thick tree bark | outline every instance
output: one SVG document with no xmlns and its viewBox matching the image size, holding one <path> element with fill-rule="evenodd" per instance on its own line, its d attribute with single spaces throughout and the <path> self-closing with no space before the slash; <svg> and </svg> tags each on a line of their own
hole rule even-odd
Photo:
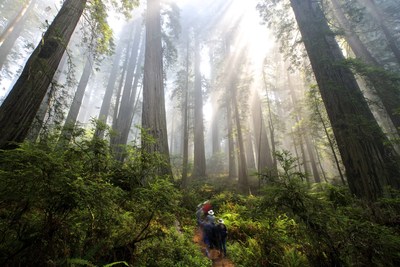
<svg viewBox="0 0 400 267">
<path fill-rule="evenodd" d="M 22 142 L 25 138 L 50 84 L 72 34 L 82 14 L 86 4 L 86 0 L 66 0 L 59 12 L 43 37 L 40 43 L 34 51 L 27 62 L 19 78 L 11 91 L 0 107 L 0 148 L 6 148 L 13 142 Z"/>
<path fill-rule="evenodd" d="M 383 76 L 377 71 L 375 72 L 370 72 L 366 74 L 366 79 L 372 84 L 374 92 L 380 99 L 384 107 L 384 108 L 396 129 L 400 129 L 400 115 L 398 111 L 400 107 L 400 95 L 398 92 L 398 88 L 392 82 L 387 80 L 387 77 Z M 345 37 L 356 57 L 368 64 L 383 70 L 383 66 L 375 59 L 359 38 L 357 33 L 353 31 L 349 22 L 345 16 L 338 0 L 333 0 L 331 1 L 335 16 L 340 25 L 345 32 Z M 369 0 L 364 3 L 371 8 L 371 1 Z M 373 13 L 377 16 L 376 11 L 370 12 Z"/>
<path fill-rule="evenodd" d="M 194 97 L 194 153 L 193 172 L 192 176 L 195 178 L 206 177 L 206 166 L 205 156 L 204 137 L 203 106 L 202 83 L 202 78 L 200 70 L 201 57 L 200 56 L 200 46 L 198 38 L 195 38 L 195 63 L 194 70 L 195 74 Z"/>
<path fill-rule="evenodd" d="M 329 27 L 319 4 L 310 0 L 291 0 L 291 4 L 318 84 L 338 145 L 346 170 L 350 189 L 357 196 L 372 200 L 381 194 L 384 185 L 390 185 L 396 188 L 400 187 L 399 179 L 400 175 L 398 157 L 396 153 L 379 127 L 369 108 L 353 75 L 349 69 L 342 64 L 344 57 Z"/>
<path fill-rule="evenodd" d="M 172 175 L 170 164 L 167 133 L 165 106 L 165 101 L 163 81 L 163 67 L 162 56 L 161 33 L 160 4 L 160 0 L 147 0 L 146 25 L 146 39 L 145 58 L 144 69 L 143 92 L 142 126 L 149 135 L 155 139 L 155 142 L 151 142 L 146 138 L 142 138 L 142 149 L 150 153 L 157 152 L 164 156 L 167 164 L 168 165 L 160 169 L 160 174 L 167 174 Z"/>
<path fill-rule="evenodd" d="M 42 102 L 33 122 L 31 125 L 27 138 L 33 142 L 37 140 L 41 131 L 51 120 L 51 109 L 54 104 L 54 94 L 58 88 L 58 81 L 63 71 L 66 66 L 68 56 L 67 53 L 64 53 L 57 70 L 53 77 L 53 80 L 49 87 L 47 92 Z"/>
<path fill-rule="evenodd" d="M 13 21 L 8 24 L 3 32 L 0 37 L 0 70 L 1 70 L 16 41 L 21 34 L 24 27 L 25 23 L 37 0 L 31 0 L 27 1 Z"/>
<path fill-rule="evenodd" d="M 331 0 L 332 5 L 335 17 L 340 26 L 344 31 L 344 35 L 346 40 L 350 46 L 356 57 L 363 60 L 370 65 L 379 66 L 378 62 L 372 55 L 364 44 L 360 39 L 358 35 L 352 28 L 350 23 L 346 17 L 340 4 L 338 0 Z"/>
</svg>

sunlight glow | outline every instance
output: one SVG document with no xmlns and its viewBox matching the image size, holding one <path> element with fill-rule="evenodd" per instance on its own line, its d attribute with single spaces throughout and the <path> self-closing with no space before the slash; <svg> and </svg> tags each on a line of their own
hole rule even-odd
<svg viewBox="0 0 400 267">
<path fill-rule="evenodd" d="M 274 42 L 273 38 L 270 32 L 265 25 L 261 25 L 261 19 L 256 8 L 257 0 L 241 0 L 239 1 L 234 1 L 232 5 L 232 11 L 237 17 L 241 17 L 240 27 L 241 43 L 237 45 L 239 45 L 246 48 L 247 54 L 253 65 L 257 65 L 261 64 L 265 56 L 270 50 L 273 46 Z"/>
<path fill-rule="evenodd" d="M 213 110 L 212 105 L 209 99 L 204 105 L 203 108 L 204 120 L 208 123 L 210 123 L 212 119 L 213 114 Z"/>
</svg>

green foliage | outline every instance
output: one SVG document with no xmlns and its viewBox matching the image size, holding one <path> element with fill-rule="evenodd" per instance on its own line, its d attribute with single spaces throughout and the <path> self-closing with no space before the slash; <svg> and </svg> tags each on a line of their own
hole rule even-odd
<svg viewBox="0 0 400 267">
<path fill-rule="evenodd" d="M 138 253 L 144 256 L 137 259 L 137 265 L 140 266 L 159 267 L 157 266 L 173 267 L 178 266 L 183 267 L 190 266 L 203 267 L 212 266 L 211 261 L 204 257 L 199 249 L 191 240 L 191 236 L 194 232 L 184 233 L 177 232 L 175 229 L 170 229 L 164 238 L 157 239 L 144 243 L 137 249 L 144 253 Z"/>
<path fill-rule="evenodd" d="M 93 267 L 97 266 L 91 263 L 91 262 L 86 260 L 73 258 L 74 259 L 68 259 L 67 263 L 72 267 L 75 267 L 75 265 L 79 265 L 78 266 L 82 265 L 85 266 Z M 122 261 L 117 261 L 119 262 L 115 262 L 108 264 L 102 266 L 105 267 L 109 267 L 117 265 L 120 265 L 129 266 L 126 262 Z"/>
<path fill-rule="evenodd" d="M 229 193 L 222 193 L 215 195 L 211 200 L 217 207 L 217 214 L 225 220 L 229 231 L 228 246 L 228 254 L 237 266 L 379 266 L 395 266 L 399 264 L 400 256 L 399 252 L 400 242 L 399 230 L 397 225 L 399 210 L 399 196 L 397 191 L 387 190 L 387 195 L 375 203 L 365 203 L 353 197 L 347 188 L 324 185 L 315 185 L 310 188 L 302 179 L 303 175 L 294 171 L 294 161 L 287 152 L 281 152 L 278 157 L 281 166 L 281 170 L 277 179 L 265 186 L 261 195 L 244 197 Z"/>
<path fill-rule="evenodd" d="M 368 79 L 378 79 L 381 81 L 385 81 L 395 87 L 397 86 L 397 90 L 400 90 L 398 89 L 400 82 L 400 76 L 398 73 L 383 69 L 382 67 L 374 66 L 367 64 L 362 61 L 358 59 L 351 58 L 346 59 L 343 64 L 344 64 L 349 67 L 358 74 Z"/>
<path fill-rule="evenodd" d="M 125 0 L 121 1 L 111 0 L 92 0 L 94 1 L 89 1 L 85 10 L 85 19 L 83 22 L 82 30 L 83 36 L 82 40 L 84 44 L 86 44 L 90 53 L 98 64 L 102 60 L 102 56 L 112 54 L 114 47 L 113 36 L 113 32 L 107 20 L 108 18 L 110 5 L 118 12 L 123 14 L 128 19 L 132 10 L 140 4 L 138 0 L 131 1 Z"/>
<path fill-rule="evenodd" d="M 195 227 L 195 212 L 198 204 L 209 198 L 218 218 L 223 218 L 228 229 L 228 256 L 239 266 L 327 266 L 331 265 L 360 266 L 398 266 L 400 262 L 400 241 L 398 224 L 400 211 L 400 192 L 390 189 L 386 190 L 385 197 L 374 203 L 365 203 L 354 198 L 346 188 L 324 185 L 308 186 L 302 181 L 303 175 L 294 169 L 295 162 L 288 152 L 277 153 L 281 168 L 278 176 L 266 185 L 259 196 L 243 196 L 227 190 L 226 183 L 217 184 L 207 183 L 200 184 L 179 193 L 170 179 L 156 174 L 163 161 L 159 156 L 148 154 L 144 157 L 138 147 L 130 145 L 125 162 L 115 161 L 108 143 L 101 139 L 93 138 L 84 131 L 79 129 L 73 134 L 72 143 L 57 147 L 52 137 L 37 144 L 23 143 L 19 148 L 0 152 L 0 263 L 4 266 L 22 265 L 115 266 L 211 266 L 211 263 L 191 240 Z"/>
<path fill-rule="evenodd" d="M 207 161 L 207 169 L 208 173 L 213 173 L 217 174 L 223 172 L 227 167 L 225 162 L 227 162 L 226 154 L 222 152 L 217 152 L 219 153 L 214 153 Z"/>
<path fill-rule="evenodd" d="M 68 263 L 85 265 L 102 266 L 111 262 L 116 264 L 122 260 L 132 265 L 137 257 L 143 256 L 136 249 L 143 242 L 149 242 L 153 239 L 163 237 L 176 220 L 175 216 L 176 206 L 180 198 L 180 194 L 166 177 L 156 176 L 150 171 L 146 172 L 143 166 L 159 166 L 158 156 L 145 158 L 150 161 L 145 163 L 134 158 L 140 158 L 140 151 L 132 147 L 131 157 L 124 164 L 114 160 L 108 142 L 86 135 L 85 131 L 79 129 L 74 133 L 71 144 L 55 145 L 54 139 L 43 140 L 40 144 L 24 143 L 17 149 L 0 151 L 0 265 L 64 265 Z M 144 178 L 145 183 L 136 183 L 128 180 L 130 172 L 138 176 L 132 179 Z M 143 171 L 138 173 L 133 171 L 137 168 Z"/>
<path fill-rule="evenodd" d="M 109 0 L 109 1 L 114 8 L 119 12 L 123 14 L 126 18 L 130 18 L 131 16 L 131 10 L 139 5 L 140 0 Z"/>
<path fill-rule="evenodd" d="M 305 56 L 304 49 L 302 45 L 301 38 L 294 15 L 292 11 L 290 1 L 286 0 L 275 0 L 271 1 L 263 0 L 259 0 L 257 6 L 257 8 L 263 21 L 273 32 L 280 43 L 280 52 L 284 55 L 285 59 L 289 59 L 292 65 L 298 67 L 302 65 Z"/>
</svg>

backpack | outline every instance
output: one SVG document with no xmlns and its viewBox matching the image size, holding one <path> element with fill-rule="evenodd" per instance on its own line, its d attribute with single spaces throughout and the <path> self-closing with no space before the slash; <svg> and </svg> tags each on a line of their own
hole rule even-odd
<svg viewBox="0 0 400 267">
<path fill-rule="evenodd" d="M 227 236 L 227 229 L 225 225 L 221 223 L 222 224 L 218 224 L 217 226 L 218 232 L 221 238 L 226 238 Z"/>
</svg>

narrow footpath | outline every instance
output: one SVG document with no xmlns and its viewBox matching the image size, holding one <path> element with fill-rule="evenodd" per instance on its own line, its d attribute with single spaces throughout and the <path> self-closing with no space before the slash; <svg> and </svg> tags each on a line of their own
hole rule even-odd
<svg viewBox="0 0 400 267">
<path fill-rule="evenodd" d="M 219 251 L 215 249 L 211 249 L 209 252 L 209 259 L 211 259 L 213 263 L 212 267 L 234 267 L 235 265 L 227 258 L 222 257 L 222 256 Z M 193 240 L 200 248 L 205 257 L 206 246 L 203 242 L 201 237 L 201 233 L 199 229 L 197 229 L 193 238 Z"/>
</svg>

